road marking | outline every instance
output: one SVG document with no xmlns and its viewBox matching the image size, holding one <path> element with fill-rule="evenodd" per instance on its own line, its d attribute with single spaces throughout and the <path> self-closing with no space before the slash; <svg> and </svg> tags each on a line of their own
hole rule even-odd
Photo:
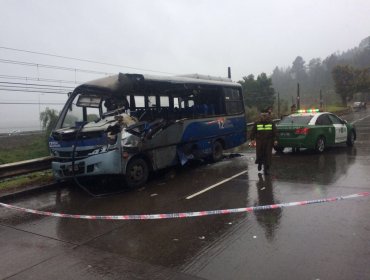
<svg viewBox="0 0 370 280">
<path fill-rule="evenodd" d="M 355 123 L 363 120 L 369 117 L 370 117 L 370 115 L 368 115 L 360 119 L 353 121 L 352 124 L 356 124 Z"/>
<path fill-rule="evenodd" d="M 246 170 L 242 172 L 241 172 L 230 177 L 217 183 L 206 188 L 202 190 L 187 197 L 185 198 L 187 199 L 191 199 L 210 190 L 214 188 L 231 180 L 237 177 L 246 173 L 248 171 Z"/>
</svg>

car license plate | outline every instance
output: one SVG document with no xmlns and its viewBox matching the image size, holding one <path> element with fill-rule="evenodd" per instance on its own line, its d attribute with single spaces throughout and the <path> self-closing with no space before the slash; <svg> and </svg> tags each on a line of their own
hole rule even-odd
<svg viewBox="0 0 370 280">
<path fill-rule="evenodd" d="M 78 171 L 79 169 L 78 165 L 74 165 L 74 171 Z M 68 167 L 68 171 L 71 172 L 72 172 L 72 165 L 69 165 Z"/>
<path fill-rule="evenodd" d="M 287 137 L 291 135 L 290 134 L 289 132 L 280 132 L 279 135 L 283 137 Z"/>
</svg>

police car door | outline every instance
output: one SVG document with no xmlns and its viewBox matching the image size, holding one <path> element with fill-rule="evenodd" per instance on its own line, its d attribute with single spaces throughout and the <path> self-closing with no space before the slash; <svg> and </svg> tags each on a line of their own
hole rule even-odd
<svg viewBox="0 0 370 280">
<path fill-rule="evenodd" d="M 335 143 L 341 143 L 346 141 L 347 139 L 347 128 L 343 121 L 337 117 L 333 115 L 329 114 L 329 118 L 330 118 L 333 124 L 335 131 Z"/>
</svg>

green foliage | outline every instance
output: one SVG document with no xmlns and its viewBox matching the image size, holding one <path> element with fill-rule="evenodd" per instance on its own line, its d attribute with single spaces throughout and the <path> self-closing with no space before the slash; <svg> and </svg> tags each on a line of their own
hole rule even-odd
<svg viewBox="0 0 370 280">
<path fill-rule="evenodd" d="M 325 110 L 329 112 L 330 112 L 334 113 L 343 111 L 349 108 L 344 106 L 338 105 L 329 105 Z"/>
<path fill-rule="evenodd" d="M 47 107 L 44 111 L 40 113 L 40 120 L 42 124 L 43 129 L 46 130 L 46 134 L 49 135 L 52 130 L 56 124 L 56 123 L 58 119 L 58 113 L 56 110 L 52 109 L 50 109 Z"/>
<path fill-rule="evenodd" d="M 0 151 L 0 164 L 4 164 L 9 163 L 37 158 L 47 156 L 49 155 L 49 151 L 47 146 L 47 142 L 44 134 L 39 134 L 37 135 L 17 135 L 6 137 L 0 138 L 0 146 L 3 147 Z"/>
<path fill-rule="evenodd" d="M 278 112 L 278 110 L 277 101 L 275 104 L 273 108 L 273 112 L 276 112 L 276 115 L 272 117 L 274 118 L 282 118 L 280 117 L 286 115 L 290 114 L 290 106 L 288 101 L 284 99 L 280 99 L 280 112 Z"/>
<path fill-rule="evenodd" d="M 314 100 L 319 100 L 319 94 L 321 89 L 326 103 L 336 99 L 331 95 L 335 89 L 332 73 L 333 69 L 338 65 L 348 65 L 356 69 L 369 69 L 370 63 L 370 37 L 367 37 L 356 47 L 342 53 L 335 53 L 328 56 L 325 59 L 315 58 L 310 59 L 307 66 L 304 60 L 301 56 L 297 56 L 290 67 L 276 67 L 271 76 L 273 87 L 280 93 L 280 97 L 290 101 L 292 97 L 295 98 L 297 93 L 297 83 L 300 83 L 301 106 L 309 106 L 306 102 L 310 103 Z M 363 71 L 360 75 L 364 75 L 356 86 L 356 91 L 366 92 L 370 91 L 368 86 L 366 74 Z M 343 96 L 343 98 L 351 97 L 351 94 Z M 365 99 L 370 98 L 370 96 L 365 96 L 361 99 Z"/>
<path fill-rule="evenodd" d="M 342 102 L 343 105 L 346 106 L 348 101 L 352 100 L 354 94 L 356 90 L 356 86 L 355 73 L 354 68 L 348 65 L 338 65 L 333 68 L 332 74 L 335 85 L 335 87 L 336 93 L 340 95 Z"/>
<path fill-rule="evenodd" d="M 351 101 L 354 97 L 357 92 L 370 93 L 370 68 L 360 69 L 356 69 L 348 65 L 338 65 L 333 69 L 332 73 L 335 86 L 336 93 L 340 95 L 342 102 L 343 106 L 347 106 L 347 101 Z M 361 99 L 365 99 L 364 97 Z"/>
<path fill-rule="evenodd" d="M 305 62 L 301 56 L 298 56 L 293 62 L 291 70 L 291 76 L 299 83 L 304 84 L 307 80 L 307 74 L 306 69 Z"/>
<path fill-rule="evenodd" d="M 243 78 L 243 80 L 238 82 L 242 85 L 244 94 L 244 98 L 245 104 L 250 108 L 255 107 L 260 111 L 270 106 L 272 107 L 274 103 L 275 99 L 275 92 L 272 87 L 272 83 L 270 78 L 268 78 L 266 74 L 262 72 L 255 80 L 253 74 Z"/>
<path fill-rule="evenodd" d="M 363 69 L 357 69 L 355 70 L 356 84 L 356 91 L 358 92 L 362 92 L 369 93 L 370 91 L 370 68 L 367 68 Z"/>
<path fill-rule="evenodd" d="M 255 107 L 247 107 L 246 114 L 247 118 L 247 122 L 253 122 L 257 120 L 259 115 L 259 112 L 257 108 Z"/>
<path fill-rule="evenodd" d="M 91 122 L 95 121 L 99 119 L 99 116 L 96 114 L 88 114 L 87 117 L 87 122 Z"/>
<path fill-rule="evenodd" d="M 53 182 L 53 176 L 51 171 L 43 171 L 39 172 L 35 172 L 30 174 L 19 176 L 1 181 L 0 182 L 0 190 L 4 190 L 14 188 L 19 188 L 23 186 L 42 185 L 49 184 Z"/>
</svg>

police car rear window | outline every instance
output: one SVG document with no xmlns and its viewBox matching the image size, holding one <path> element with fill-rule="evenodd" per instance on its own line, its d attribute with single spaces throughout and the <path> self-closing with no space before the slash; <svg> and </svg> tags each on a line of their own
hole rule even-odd
<svg viewBox="0 0 370 280">
<path fill-rule="evenodd" d="M 305 125 L 309 123 L 313 116 L 307 115 L 309 116 L 296 115 L 298 116 L 290 115 L 285 117 L 278 123 L 281 124 L 296 124 Z"/>
</svg>

